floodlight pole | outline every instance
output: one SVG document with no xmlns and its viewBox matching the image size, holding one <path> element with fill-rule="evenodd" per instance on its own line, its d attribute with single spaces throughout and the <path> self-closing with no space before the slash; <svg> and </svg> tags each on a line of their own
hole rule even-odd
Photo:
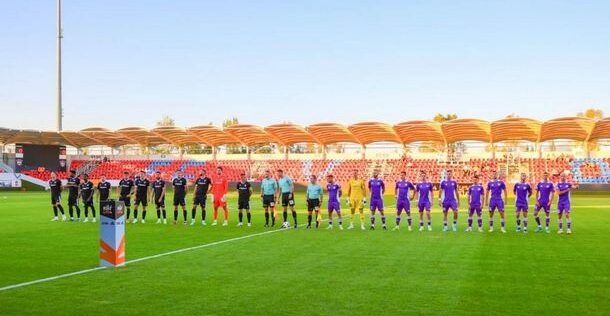
<svg viewBox="0 0 610 316">
<path fill-rule="evenodd" d="M 56 46 L 57 50 L 56 54 L 57 62 L 57 80 L 56 103 L 56 112 L 57 117 L 56 126 L 57 131 L 62 131 L 62 115 L 63 117 L 62 108 L 62 40 L 63 36 L 61 18 L 61 0 L 57 0 L 57 42 Z"/>
</svg>

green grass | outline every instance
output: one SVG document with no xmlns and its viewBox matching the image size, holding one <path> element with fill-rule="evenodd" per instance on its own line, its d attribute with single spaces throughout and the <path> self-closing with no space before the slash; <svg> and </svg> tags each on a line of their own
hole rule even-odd
<svg viewBox="0 0 610 316">
<path fill-rule="evenodd" d="M 610 314 L 610 196 L 582 194 L 574 197 L 574 235 L 556 235 L 556 214 L 552 219 L 552 233 L 515 234 L 513 208 L 508 208 L 508 233 L 465 233 L 466 215 L 461 214 L 459 232 L 442 233 L 438 207 L 433 214 L 434 232 L 382 231 L 292 230 L 263 235 L 131 264 L 124 268 L 104 270 L 0 292 L 0 315 L 33 315 L 86 314 L 109 315 L 126 313 L 167 315 L 190 314 L 224 315 L 279 314 L 335 315 L 340 314 L 534 314 Z M 48 193 L 0 192 L 0 287 L 94 267 L 98 264 L 98 226 L 90 223 L 50 222 L 51 213 Z M 127 226 L 127 259 L 134 259 L 182 248 L 266 231 L 259 201 L 253 198 L 254 228 L 235 228 L 237 214 L 232 210 L 230 227 L 154 225 L 155 214 L 149 210 L 149 223 Z M 299 220 L 304 224 L 303 199 L 300 195 L 296 201 L 300 207 Z M 389 224 L 393 228 L 394 214 L 389 211 Z M 230 197 L 231 206 L 235 207 L 235 197 Z M 534 221 L 530 214 L 530 228 Z"/>
</svg>

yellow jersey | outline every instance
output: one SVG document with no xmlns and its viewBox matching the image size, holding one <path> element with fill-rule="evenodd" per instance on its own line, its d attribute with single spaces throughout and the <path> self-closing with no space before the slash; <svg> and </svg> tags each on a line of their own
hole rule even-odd
<svg viewBox="0 0 610 316">
<path fill-rule="evenodd" d="M 365 184 L 363 179 L 351 179 L 348 181 L 348 185 L 350 189 L 350 194 L 349 198 L 352 199 L 363 198 L 365 195 Z"/>
</svg>

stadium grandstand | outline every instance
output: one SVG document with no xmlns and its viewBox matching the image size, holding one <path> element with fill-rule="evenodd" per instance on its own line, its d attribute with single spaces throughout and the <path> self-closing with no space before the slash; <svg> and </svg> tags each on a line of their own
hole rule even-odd
<svg viewBox="0 0 610 316">
<path fill-rule="evenodd" d="M 247 172 L 253 180 L 260 179 L 265 169 L 283 169 L 299 182 L 306 182 L 309 175 L 323 176 L 331 173 L 340 181 L 347 181 L 352 171 L 356 169 L 367 175 L 377 168 L 387 180 L 393 181 L 400 170 L 406 170 L 410 178 L 415 179 L 421 171 L 427 172 L 433 181 L 439 182 L 446 170 L 452 170 L 459 182 L 469 182 L 473 174 L 481 174 L 485 180 L 497 169 L 509 180 L 516 180 L 520 173 L 527 173 L 535 182 L 545 170 L 554 175 L 567 172 L 571 181 L 583 184 L 609 184 L 610 178 L 610 118 L 595 120 L 579 117 L 568 117 L 542 121 L 525 118 L 508 118 L 492 122 L 476 119 L 457 119 L 441 123 L 430 121 L 409 121 L 392 125 L 380 122 L 364 122 L 346 126 L 335 123 L 322 123 L 305 126 L 287 123 L 264 126 L 238 124 L 222 129 L 212 125 L 204 125 L 187 128 L 173 127 L 159 127 L 151 129 L 132 127 L 113 130 L 97 127 L 74 131 L 51 132 L 47 131 L 0 129 L 0 140 L 4 154 L 4 162 L 0 168 L 0 172 L 6 172 L 15 166 L 15 144 L 57 145 L 66 147 L 67 168 L 82 173 L 88 173 L 94 181 L 104 174 L 113 181 L 119 179 L 124 171 L 143 170 L 150 174 L 160 170 L 164 178 L 171 178 L 176 170 L 184 171 L 188 179 L 193 179 L 203 168 L 209 172 L 217 166 L 223 166 L 231 181 L 237 181 L 240 172 Z M 19 172 L 46 182 L 52 170 L 38 166 L 29 166 Z M 184 148 L 192 145 L 209 147 L 209 154 L 189 154 Z M 163 145 L 168 150 L 161 155 L 153 149 Z M 229 153 L 229 146 L 240 148 L 240 153 Z M 66 177 L 64 171 L 59 173 L 60 178 Z"/>
</svg>

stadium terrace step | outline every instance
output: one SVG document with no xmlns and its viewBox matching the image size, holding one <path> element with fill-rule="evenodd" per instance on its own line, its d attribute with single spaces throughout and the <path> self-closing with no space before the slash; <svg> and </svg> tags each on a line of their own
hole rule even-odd
<svg viewBox="0 0 610 316">
<path fill-rule="evenodd" d="M 71 167 L 76 166 L 80 168 L 91 167 L 90 177 L 96 181 L 102 173 L 110 179 L 120 179 L 124 171 L 133 172 L 143 170 L 151 176 L 155 171 L 160 171 L 164 179 L 171 179 L 177 170 L 182 170 L 189 181 L 193 179 L 204 169 L 210 174 L 214 174 L 216 167 L 221 165 L 231 181 L 238 181 L 240 173 L 245 172 L 255 181 L 262 179 L 265 170 L 273 170 L 282 169 L 298 182 L 305 183 L 312 174 L 322 178 L 332 173 L 339 182 L 346 182 L 351 176 L 353 170 L 359 170 L 362 177 L 372 176 L 373 170 L 378 169 L 385 181 L 392 182 L 398 179 L 400 171 L 405 170 L 409 179 L 417 180 L 422 171 L 428 173 L 432 181 L 439 182 L 447 170 L 451 170 L 458 182 L 471 183 L 473 174 L 479 174 L 483 181 L 487 181 L 496 169 L 510 181 L 516 181 L 522 172 L 528 174 L 531 182 L 538 181 L 545 170 L 554 175 L 567 172 L 570 181 L 581 183 L 607 183 L 610 178 L 610 167 L 607 159 L 568 159 L 564 158 L 552 159 L 537 158 L 533 159 L 473 159 L 466 161 L 443 162 L 436 159 L 414 159 L 406 157 L 402 159 L 337 159 L 327 160 L 317 159 L 295 160 L 229 160 L 205 161 L 189 159 L 139 160 L 113 160 L 95 164 L 84 161 L 73 161 Z M 39 173 L 33 171 L 26 174 L 47 181 L 49 176 L 49 172 Z M 66 175 L 60 174 L 62 178 Z"/>
</svg>

